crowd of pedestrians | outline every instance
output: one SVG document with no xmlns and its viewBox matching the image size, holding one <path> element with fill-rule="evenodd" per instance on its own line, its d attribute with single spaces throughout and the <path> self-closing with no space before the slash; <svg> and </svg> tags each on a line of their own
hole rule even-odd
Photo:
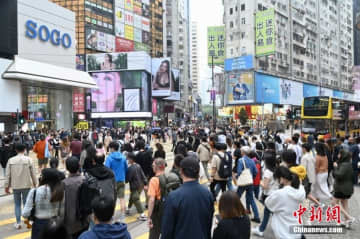
<svg viewBox="0 0 360 239">
<path fill-rule="evenodd" d="M 195 238 L 222 239 L 250 238 L 251 233 L 263 238 L 271 217 L 271 228 L 276 238 L 301 238 L 305 235 L 291 233 L 289 228 L 299 223 L 294 214 L 301 204 L 305 205 L 307 199 L 313 206 L 323 209 L 340 204 L 343 219 L 340 224 L 349 229 L 355 220 L 349 209 L 349 201 L 354 191 L 353 186 L 358 184 L 360 139 L 346 138 L 331 139 L 326 142 L 311 135 L 307 139 L 297 134 L 287 138 L 283 132 L 256 136 L 249 132 L 241 132 L 236 128 L 223 127 L 213 132 L 209 129 L 184 127 L 153 131 L 147 128 L 112 129 L 68 132 L 63 130 L 38 133 L 24 133 L 2 137 L 0 152 L 0 161 L 4 171 L 6 193 L 13 192 L 16 220 L 15 229 L 21 229 L 21 215 L 28 226 L 32 224 L 32 238 L 50 238 L 50 234 L 66 238 L 131 238 L 124 220 L 133 213 L 132 206 L 135 206 L 139 221 L 147 221 L 150 239 Z M 167 141 L 172 142 L 173 166 L 169 169 L 167 157 L 170 153 L 165 150 L 163 143 Z M 32 158 L 28 156 L 31 149 L 37 155 L 38 175 Z M 126 202 L 126 184 L 130 189 L 129 198 Z M 200 178 L 209 182 L 204 185 L 200 185 Z M 258 207 L 260 203 L 264 205 L 262 213 Z M 245 192 L 244 206 L 241 199 Z M 114 210 L 119 203 L 118 214 Z M 144 191 L 145 204 L 141 199 Z"/>
</svg>

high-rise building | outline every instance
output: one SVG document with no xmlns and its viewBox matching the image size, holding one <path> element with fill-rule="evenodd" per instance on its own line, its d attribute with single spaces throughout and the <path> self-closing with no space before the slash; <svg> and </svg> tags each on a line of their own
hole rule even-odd
<svg viewBox="0 0 360 239">
<path fill-rule="evenodd" d="M 192 22 L 191 25 L 191 40 L 190 38 L 191 46 L 191 78 L 193 85 L 193 93 L 195 96 L 198 92 L 199 88 L 199 68 L 198 43 L 198 29 L 197 22 Z"/>
<path fill-rule="evenodd" d="M 74 0 L 49 0 L 74 12 L 76 17 L 76 32 L 77 54 L 87 54 L 101 52 L 115 52 L 141 50 L 149 52 L 153 56 L 162 56 L 163 50 L 162 13 L 163 15 L 162 0 Z"/>
<path fill-rule="evenodd" d="M 350 91 L 352 87 L 351 69 L 354 61 L 353 47 L 353 0 L 255 0 L 224 0 L 224 21 L 226 28 L 226 58 L 232 58 L 247 55 L 254 55 L 254 70 L 280 77 L 308 83 L 337 90 Z M 269 55 L 261 56 L 256 56 L 255 37 L 255 14 L 271 8 L 275 9 L 275 52 Z"/>
<path fill-rule="evenodd" d="M 360 65 L 360 28 L 357 27 L 358 26 L 360 27 L 360 0 L 353 0 L 353 14 L 354 32 L 354 65 Z"/>
<path fill-rule="evenodd" d="M 167 35 L 166 33 L 167 56 L 171 58 L 173 68 L 179 69 L 180 73 L 180 83 L 181 101 L 176 105 L 181 109 L 186 112 L 190 112 L 192 110 L 192 106 L 194 102 L 192 95 L 192 84 L 190 78 L 190 47 L 189 49 L 190 41 L 189 37 L 190 35 L 189 8 L 189 0 L 166 0 L 166 27 Z"/>
</svg>

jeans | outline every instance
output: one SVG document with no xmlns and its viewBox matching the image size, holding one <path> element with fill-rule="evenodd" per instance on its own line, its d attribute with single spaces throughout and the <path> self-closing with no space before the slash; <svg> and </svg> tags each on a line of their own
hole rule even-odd
<svg viewBox="0 0 360 239">
<path fill-rule="evenodd" d="M 229 177 L 228 182 L 227 180 L 226 185 L 229 191 L 233 191 L 234 190 L 232 182 L 232 177 Z M 220 186 L 222 185 L 217 184 L 215 188 L 215 192 L 217 196 L 220 191 L 221 187 Z"/>
<path fill-rule="evenodd" d="M 240 198 L 245 190 L 246 192 L 246 204 L 247 204 L 251 205 L 253 213 L 254 213 L 254 217 L 255 219 L 259 219 L 259 215 L 256 203 L 255 204 L 253 185 L 250 185 L 246 186 L 239 186 L 238 188 L 238 192 L 237 192 Z"/>
<path fill-rule="evenodd" d="M 28 193 L 29 193 L 30 189 L 14 189 L 13 192 L 14 201 L 15 205 L 15 213 L 17 225 L 21 223 L 21 201 L 23 202 L 23 206 L 25 205 Z"/>
<path fill-rule="evenodd" d="M 258 185 L 253 185 L 254 193 L 255 198 L 258 199 L 259 199 L 259 194 L 260 186 Z"/>
<path fill-rule="evenodd" d="M 353 163 L 353 183 L 354 185 L 358 185 L 358 178 L 359 170 L 357 166 L 357 162 L 355 166 Z"/>
<path fill-rule="evenodd" d="M 264 210 L 264 214 L 263 219 L 259 227 L 260 232 L 264 232 L 268 223 L 268 222 L 270 218 L 271 213 L 269 209 L 265 206 Z"/>
<path fill-rule="evenodd" d="M 49 222 L 51 220 L 47 219 L 35 219 L 34 224 L 33 222 L 32 228 L 31 239 L 39 239 L 42 232 Z"/>
</svg>

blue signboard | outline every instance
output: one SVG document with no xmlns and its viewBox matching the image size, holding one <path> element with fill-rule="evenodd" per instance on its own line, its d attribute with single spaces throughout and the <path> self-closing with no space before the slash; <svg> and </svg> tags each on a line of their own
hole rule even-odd
<svg viewBox="0 0 360 239">
<path fill-rule="evenodd" d="M 319 96 L 319 87 L 314 85 L 304 83 L 303 86 L 303 97 L 306 97 Z"/>
<path fill-rule="evenodd" d="M 280 104 L 280 79 L 272 76 L 259 73 L 255 73 L 256 98 L 256 102 L 261 104 L 263 103 L 267 103 Z"/>
<path fill-rule="evenodd" d="M 333 96 L 337 98 L 343 99 L 344 97 L 344 92 L 339 91 L 337 90 L 333 90 Z"/>
<path fill-rule="evenodd" d="M 252 69 L 253 67 L 253 55 L 248 55 L 244 56 L 241 56 L 241 57 L 225 59 L 225 64 L 224 62 L 225 67 L 225 71 L 227 72 L 235 70 L 245 70 Z"/>
</svg>

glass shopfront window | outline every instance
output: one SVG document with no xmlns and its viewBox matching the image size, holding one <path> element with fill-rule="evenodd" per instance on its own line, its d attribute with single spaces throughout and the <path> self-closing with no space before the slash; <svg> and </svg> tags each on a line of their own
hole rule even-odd
<svg viewBox="0 0 360 239">
<path fill-rule="evenodd" d="M 66 90 L 64 89 L 54 89 L 38 87 L 26 86 L 22 86 L 22 93 L 23 96 L 22 101 L 22 109 L 28 112 L 28 125 L 30 129 L 39 129 L 43 128 L 54 129 L 58 129 L 63 128 L 68 129 L 72 128 L 72 93 L 71 89 Z"/>
</svg>

